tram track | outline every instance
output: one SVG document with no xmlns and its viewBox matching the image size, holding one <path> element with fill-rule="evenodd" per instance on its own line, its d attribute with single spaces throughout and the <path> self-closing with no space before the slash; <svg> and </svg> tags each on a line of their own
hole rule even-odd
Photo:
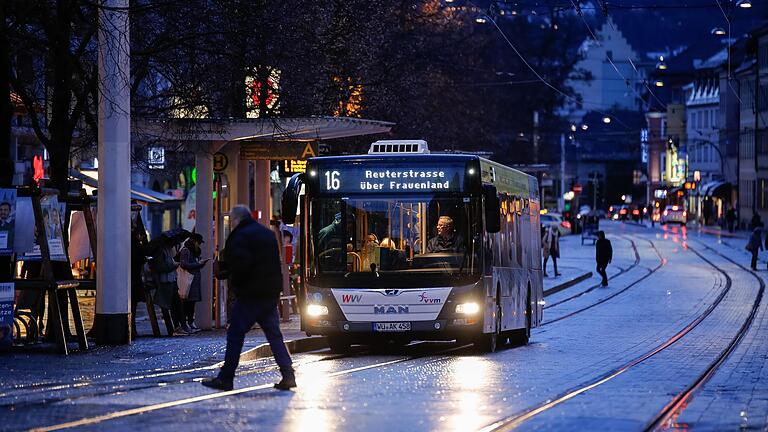
<svg viewBox="0 0 768 432">
<path fill-rule="evenodd" d="M 572 317 L 606 302 L 627 291 L 652 275 L 667 263 L 651 240 L 643 239 L 648 242 L 653 250 L 659 258 L 659 264 L 655 267 L 649 270 L 649 272 L 634 281 L 623 288 L 606 297 L 604 297 L 595 302 L 571 312 L 553 319 L 541 323 L 538 327 L 543 327 Z M 577 298 L 591 290 L 591 289 L 577 295 L 573 296 L 573 298 Z"/>
<path fill-rule="evenodd" d="M 688 249 L 726 278 L 726 284 L 715 299 L 703 312 L 663 343 L 617 368 L 611 370 L 594 379 L 583 383 L 520 413 L 501 419 L 481 429 L 480 432 L 491 432 L 512 430 L 535 417 L 575 397 L 610 381 L 641 364 L 672 346 L 698 326 L 702 322 L 713 312 L 731 290 L 732 284 L 732 278 L 721 268 L 689 245 Z M 726 348 L 686 390 L 676 395 L 670 403 L 661 410 L 646 427 L 646 430 L 654 430 L 680 413 L 695 391 L 709 379 L 743 338 L 751 325 L 760 303 L 765 286 L 761 279 L 760 289 L 749 316 Z M 735 264 L 735 262 L 707 246 L 703 246 Z"/>
<path fill-rule="evenodd" d="M 45 398 L 41 400 L 14 402 L 0 402 L 0 408 L 11 408 L 15 409 L 46 405 L 55 403 L 66 402 L 92 397 L 109 396 L 115 394 L 149 389 L 163 386 L 185 384 L 191 382 L 198 382 L 209 375 L 197 375 L 183 378 L 156 380 L 145 382 L 154 378 L 169 377 L 214 370 L 221 366 L 221 361 L 213 364 L 184 369 L 168 370 L 158 370 L 137 375 L 109 380 L 94 380 L 63 384 L 57 383 L 52 385 L 36 384 L 25 387 L 31 392 L 15 394 L 9 392 L 1 393 L 0 397 L 12 397 L 21 398 L 34 394 L 72 390 L 86 387 L 123 386 L 136 383 L 135 386 L 92 392 Z M 330 355 L 322 358 L 306 362 L 302 364 L 356 357 L 369 351 L 363 350 L 352 353 Z M 635 257 L 635 262 L 612 277 L 614 278 L 626 272 L 639 265 L 640 257 L 635 242 L 626 236 L 622 236 L 631 243 Z M 270 372 L 279 368 L 275 365 L 269 365 L 250 369 L 242 370 L 239 375 L 249 375 Z M 601 286 L 597 285 L 557 303 L 560 304 L 583 295 Z M 569 317 L 592 307 L 592 305 L 568 315 Z M 653 243 L 649 241 L 650 245 L 655 249 Z M 558 320 L 567 318 L 567 316 L 556 319 Z M 546 325 L 554 321 L 541 324 Z M 601 302 L 610 300 L 606 298 Z M 638 284 L 640 280 L 633 282 Z M 662 256 L 656 251 L 657 255 Z M 648 276 L 647 274 L 641 280 Z"/>
<path fill-rule="evenodd" d="M 23 398 L 36 394 L 49 392 L 73 390 L 89 386 L 97 387 L 112 386 L 124 386 L 115 388 L 76 394 L 52 397 L 28 401 L 12 402 L 6 402 L 0 403 L 0 408 L 13 409 L 19 409 L 44 406 L 56 403 L 68 402 L 95 397 L 100 397 L 155 388 L 198 382 L 205 378 L 210 377 L 210 374 L 199 374 L 192 376 L 167 380 L 142 381 L 164 376 L 175 376 L 207 371 L 213 371 L 221 367 L 222 362 L 218 362 L 212 365 L 179 370 L 158 372 L 147 375 L 142 375 L 103 381 L 88 381 L 64 385 L 58 384 L 53 387 L 35 387 L 34 391 L 18 394 L 6 394 L 2 396 L 9 397 Z M 297 363 L 297 367 L 318 362 L 354 358 L 369 351 L 361 350 L 352 353 L 327 355 L 320 358 Z M 278 366 L 273 364 L 252 368 L 241 366 L 238 371 L 238 376 L 245 376 L 266 373 L 279 370 Z"/>
<path fill-rule="evenodd" d="M 623 268 L 609 279 L 613 280 L 623 274 L 628 272 L 638 266 L 640 262 L 640 258 L 635 241 L 625 236 L 621 236 L 631 243 L 635 257 L 635 261 L 630 266 Z M 580 297 L 593 291 L 601 287 L 601 283 L 597 283 L 585 290 L 561 300 L 545 306 L 544 310 L 557 306 Z"/>
<path fill-rule="evenodd" d="M 696 393 L 711 379 L 720 367 L 736 349 L 750 329 L 758 312 L 765 291 L 766 285 L 763 279 L 755 273 L 736 261 L 705 244 L 699 241 L 702 246 L 750 274 L 758 281 L 760 288 L 747 318 L 740 328 L 737 334 L 715 360 L 699 375 L 696 380 L 683 391 L 676 395 L 645 427 L 645 431 L 664 430 L 674 427 L 674 420 L 680 416 Z"/>
<path fill-rule="evenodd" d="M 113 411 L 108 413 L 57 424 L 28 429 L 35 432 L 44 432 L 61 430 L 98 424 L 103 422 L 131 416 L 143 414 L 160 410 L 212 400 L 262 390 L 273 389 L 273 383 L 245 387 L 228 391 L 212 393 L 154 404 L 146 405 L 129 409 Z M 427 363 L 438 362 L 449 358 L 445 355 L 470 348 L 471 344 L 454 346 L 440 350 L 406 357 L 378 362 L 367 365 L 349 368 L 325 374 L 326 379 L 389 366 L 426 358 L 433 356 Z"/>
</svg>

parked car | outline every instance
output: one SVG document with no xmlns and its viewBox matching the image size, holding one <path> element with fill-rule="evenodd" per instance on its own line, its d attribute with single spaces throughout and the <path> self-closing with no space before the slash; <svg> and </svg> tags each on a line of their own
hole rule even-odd
<svg viewBox="0 0 768 432">
<path fill-rule="evenodd" d="M 676 205 L 667 205 L 661 214 L 660 219 L 660 224 L 674 223 L 678 223 L 685 227 L 687 220 L 687 212 L 682 206 Z"/>
<path fill-rule="evenodd" d="M 562 215 L 557 213 L 548 213 L 540 216 L 540 220 L 542 227 L 552 227 L 558 230 L 561 236 L 563 235 L 567 235 L 572 233 L 572 227 L 570 222 L 564 219 Z"/>
</svg>

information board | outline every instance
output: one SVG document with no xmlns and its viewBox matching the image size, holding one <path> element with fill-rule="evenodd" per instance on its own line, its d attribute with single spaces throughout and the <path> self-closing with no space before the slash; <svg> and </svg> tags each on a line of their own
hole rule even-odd
<svg viewBox="0 0 768 432">
<path fill-rule="evenodd" d="M 0 189 L 0 255 L 11 255 L 13 252 L 14 243 L 16 199 L 16 189 Z"/>
<path fill-rule="evenodd" d="M 12 345 L 13 337 L 12 332 L 13 326 L 14 294 L 14 283 L 0 283 L 0 347 L 6 347 Z"/>
<path fill-rule="evenodd" d="M 346 194 L 371 194 L 457 192 L 463 191 L 465 172 L 465 165 L 454 163 L 442 163 L 438 166 L 421 163 L 398 163 L 397 165 L 377 163 L 378 164 L 351 164 L 339 166 L 323 166 L 317 171 L 321 193 Z"/>
</svg>

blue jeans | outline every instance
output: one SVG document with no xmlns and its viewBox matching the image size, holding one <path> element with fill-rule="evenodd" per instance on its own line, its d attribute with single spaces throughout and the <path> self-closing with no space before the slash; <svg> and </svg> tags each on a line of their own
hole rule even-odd
<svg viewBox="0 0 768 432">
<path fill-rule="evenodd" d="M 244 342 L 245 334 L 257 323 L 262 328 L 278 365 L 282 369 L 289 369 L 292 365 L 292 361 L 284 342 L 279 325 L 279 315 L 277 307 L 277 300 L 246 301 L 236 300 L 231 310 L 230 323 L 227 335 L 227 343 L 224 363 L 218 377 L 225 380 L 233 380 Z"/>
</svg>

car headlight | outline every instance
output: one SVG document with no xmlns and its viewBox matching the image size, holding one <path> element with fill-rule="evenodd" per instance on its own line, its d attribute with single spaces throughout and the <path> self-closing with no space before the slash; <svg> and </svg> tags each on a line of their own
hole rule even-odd
<svg viewBox="0 0 768 432">
<path fill-rule="evenodd" d="M 455 311 L 458 314 L 466 314 L 464 315 L 476 314 L 480 309 L 479 304 L 472 302 L 469 303 L 457 304 Z"/>
<path fill-rule="evenodd" d="M 311 304 L 307 306 L 307 313 L 309 316 L 318 317 L 316 316 L 328 315 L 328 310 L 327 306 L 314 304 Z"/>
</svg>

